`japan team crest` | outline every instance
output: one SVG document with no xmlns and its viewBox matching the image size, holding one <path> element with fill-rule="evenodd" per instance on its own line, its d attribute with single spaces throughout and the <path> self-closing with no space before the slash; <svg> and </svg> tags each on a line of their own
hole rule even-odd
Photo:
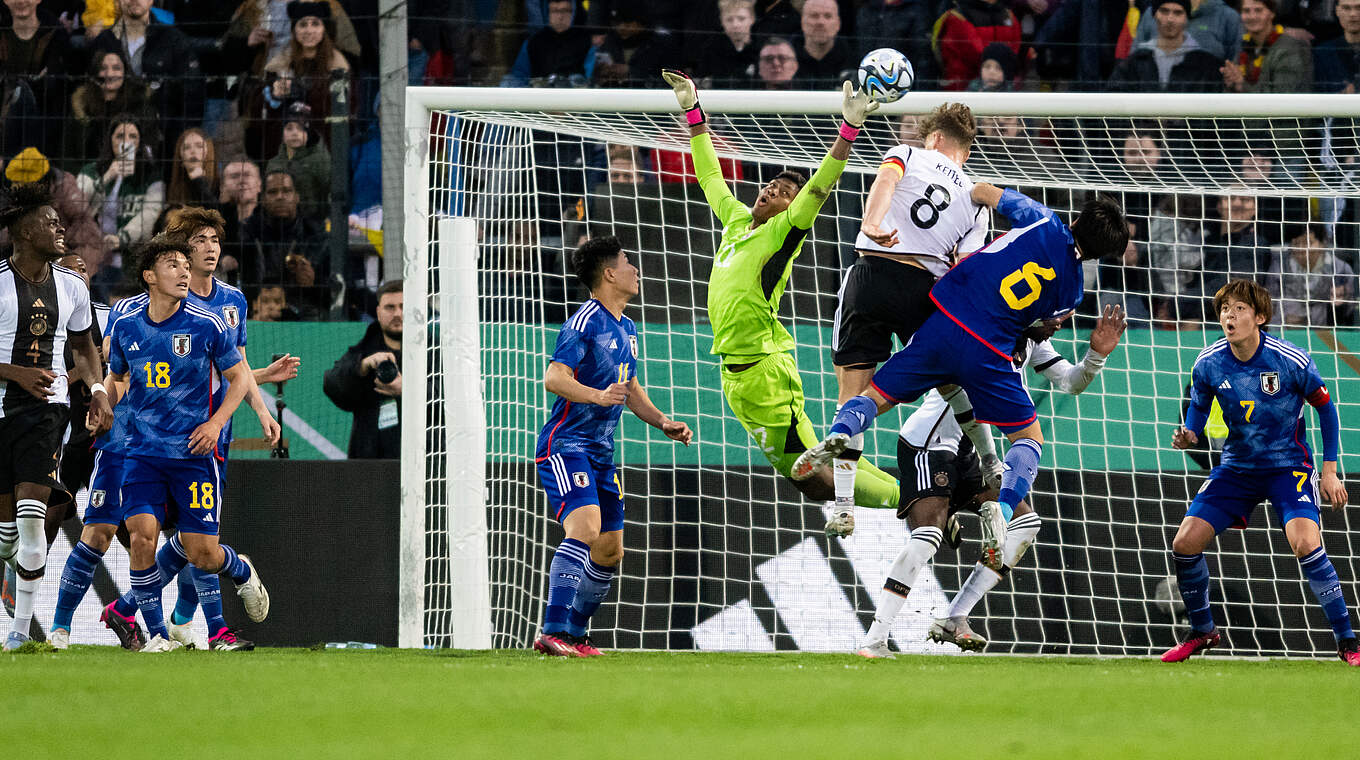
<svg viewBox="0 0 1360 760">
<path fill-rule="evenodd" d="M 1280 380 L 1278 372 L 1265 372 L 1260 374 L 1260 384 L 1262 392 L 1268 395 L 1275 395 L 1280 389 Z"/>
<path fill-rule="evenodd" d="M 103 506 L 106 494 L 105 490 L 99 489 L 101 490 L 94 490 L 90 492 L 88 501 L 90 507 L 99 508 Z"/>
<path fill-rule="evenodd" d="M 182 357 L 186 356 L 190 353 L 191 347 L 191 334 L 174 334 L 172 338 L 172 349 L 175 356 Z"/>
<path fill-rule="evenodd" d="M 573 472 L 573 481 L 577 488 L 586 488 L 589 484 L 589 479 L 586 472 Z"/>
<path fill-rule="evenodd" d="M 632 354 L 635 358 L 639 358 L 639 350 L 637 336 L 635 335 L 629 335 L 629 343 Z"/>
<path fill-rule="evenodd" d="M 239 325 L 240 320 L 238 307 L 231 305 L 223 306 L 223 317 L 227 326 L 234 329 Z"/>
</svg>

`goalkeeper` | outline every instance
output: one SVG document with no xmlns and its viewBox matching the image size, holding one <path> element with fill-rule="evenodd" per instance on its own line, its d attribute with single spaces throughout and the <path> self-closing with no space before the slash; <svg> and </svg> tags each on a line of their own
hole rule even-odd
<svg viewBox="0 0 1360 760">
<path fill-rule="evenodd" d="M 776 316 L 793 265 L 820 209 L 843 170 L 853 142 L 868 115 L 879 106 L 844 83 L 843 118 L 836 141 L 809 181 L 797 172 L 784 170 L 762 188 L 754 206 L 748 209 L 732 195 L 723 178 L 704 113 L 699 106 L 695 85 L 687 75 L 675 70 L 663 70 L 663 77 L 673 88 L 689 125 L 696 177 L 714 214 L 723 225 L 721 243 L 713 261 L 706 304 L 714 336 L 713 353 L 720 357 L 722 391 L 732 411 L 775 469 L 809 498 L 826 501 L 835 498 L 830 469 L 822 468 L 810 479 L 795 481 L 789 476 L 795 459 L 818 441 L 804 409 L 804 393 L 792 352 L 796 342 Z M 896 508 L 900 492 L 895 478 L 862 461 L 855 482 L 855 500 L 859 506 Z"/>
</svg>

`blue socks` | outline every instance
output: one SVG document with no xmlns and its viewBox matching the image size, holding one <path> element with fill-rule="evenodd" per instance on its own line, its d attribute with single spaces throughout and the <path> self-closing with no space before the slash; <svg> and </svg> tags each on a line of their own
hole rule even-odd
<svg viewBox="0 0 1360 760">
<path fill-rule="evenodd" d="M 1187 555 L 1173 553 L 1176 569 L 1179 590 L 1186 607 L 1192 629 L 1197 632 L 1207 632 L 1213 630 L 1215 626 L 1209 604 L 1209 571 L 1203 554 Z"/>
<path fill-rule="evenodd" d="M 221 597 L 220 583 L 217 575 L 203 571 L 191 566 L 184 571 L 191 574 L 198 601 L 202 608 L 210 637 L 215 636 L 227 627 L 223 615 L 223 608 Z"/>
<path fill-rule="evenodd" d="M 581 584 L 585 566 L 589 561 L 589 548 L 585 543 L 568 537 L 560 544 L 555 553 L 549 571 L 549 585 L 548 602 L 542 629 L 543 634 L 561 633 L 567 630 L 569 614 L 576 596 L 578 585 Z"/>
<path fill-rule="evenodd" d="M 849 400 L 837 411 L 830 429 L 830 433 L 843 433 L 850 436 L 854 436 L 864 432 L 871 426 L 878 413 L 876 404 L 866 396 L 860 395 Z"/>
<path fill-rule="evenodd" d="M 198 592 L 192 575 L 194 568 L 187 566 L 176 575 L 178 592 L 177 601 L 170 619 L 173 624 L 180 625 L 191 621 L 198 606 Z"/>
<path fill-rule="evenodd" d="M 219 545 L 224 553 L 224 561 L 222 567 L 217 571 L 216 575 L 227 575 L 238 585 L 245 583 L 251 576 L 250 567 L 240 560 L 236 550 L 224 543 Z"/>
<path fill-rule="evenodd" d="M 130 574 L 132 587 L 131 593 L 136 600 L 136 607 L 140 610 L 150 638 L 159 635 L 167 640 L 169 637 L 163 616 L 161 595 L 163 586 L 161 583 L 160 572 L 156 565 L 142 570 L 132 570 Z"/>
<path fill-rule="evenodd" d="M 1004 469 L 999 497 L 1005 519 L 1010 521 L 1014 509 L 1028 494 L 1036 476 L 1042 451 L 1042 444 L 1030 438 L 1019 438 L 1011 444 L 1004 458 Z"/>
<path fill-rule="evenodd" d="M 1314 595 L 1320 603 L 1338 641 L 1355 636 L 1350 621 L 1348 609 L 1345 601 L 1342 587 L 1333 565 L 1322 547 L 1318 548 L 1299 560 Z"/>
<path fill-rule="evenodd" d="M 568 615 L 567 633 L 574 636 L 584 636 L 590 617 L 594 614 L 609 592 L 616 568 L 599 565 L 588 558 Z"/>
<path fill-rule="evenodd" d="M 156 564 L 154 568 L 159 573 L 160 589 L 171 583 L 188 563 L 187 556 L 177 535 L 170 538 L 156 554 Z M 134 589 L 126 593 L 115 607 L 118 612 L 130 615 L 131 612 L 124 613 L 125 608 L 134 609 L 140 606 L 137 601 Z"/>
<path fill-rule="evenodd" d="M 52 630 L 61 629 L 70 630 L 74 612 L 88 591 L 102 555 L 84 542 L 78 542 L 69 554 L 60 579 L 56 609 L 53 617 Z"/>
</svg>

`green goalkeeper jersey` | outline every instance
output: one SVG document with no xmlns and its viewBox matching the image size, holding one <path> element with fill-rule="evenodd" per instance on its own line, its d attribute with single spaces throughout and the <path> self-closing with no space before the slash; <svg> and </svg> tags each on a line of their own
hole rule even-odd
<svg viewBox="0 0 1360 760">
<path fill-rule="evenodd" d="M 720 246 L 715 254 L 709 284 L 707 308 L 714 335 L 713 353 L 735 363 L 756 361 L 764 356 L 793 349 L 795 341 L 776 316 L 792 267 L 820 208 L 847 163 L 827 154 L 816 172 L 785 210 L 753 230 L 751 211 L 733 196 L 723 178 L 709 132 L 690 138 L 696 175 L 709 205 L 723 226 Z"/>
</svg>

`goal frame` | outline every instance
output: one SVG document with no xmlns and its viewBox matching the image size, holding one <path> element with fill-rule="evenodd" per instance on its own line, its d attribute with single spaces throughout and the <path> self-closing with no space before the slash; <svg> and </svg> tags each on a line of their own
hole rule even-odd
<svg viewBox="0 0 1360 760">
<path fill-rule="evenodd" d="M 487 430 L 480 360 L 476 225 L 472 218 L 440 217 L 440 291 L 437 296 L 446 417 L 445 438 L 453 624 L 452 648 L 485 649 L 492 643 L 485 460 Z M 577 111 L 679 114 L 672 92 L 664 89 L 555 89 L 475 87 L 409 87 L 406 91 L 403 204 L 413 223 L 405 225 L 403 260 L 405 307 L 402 370 L 406 377 L 429 378 L 427 322 L 431 303 L 428 291 L 431 117 L 438 111 Z M 1341 117 L 1360 118 L 1360 96 L 1332 94 L 1176 94 L 931 92 L 911 92 L 898 101 L 881 107 L 876 116 L 923 113 L 946 101 L 965 103 L 979 116 L 1039 114 L 1060 117 Z M 405 383 L 401 404 L 403 424 L 401 450 L 398 646 L 408 648 L 424 647 L 426 532 L 427 382 Z M 705 90 L 700 101 L 708 113 L 775 114 L 840 114 L 840 92 Z"/>
</svg>

